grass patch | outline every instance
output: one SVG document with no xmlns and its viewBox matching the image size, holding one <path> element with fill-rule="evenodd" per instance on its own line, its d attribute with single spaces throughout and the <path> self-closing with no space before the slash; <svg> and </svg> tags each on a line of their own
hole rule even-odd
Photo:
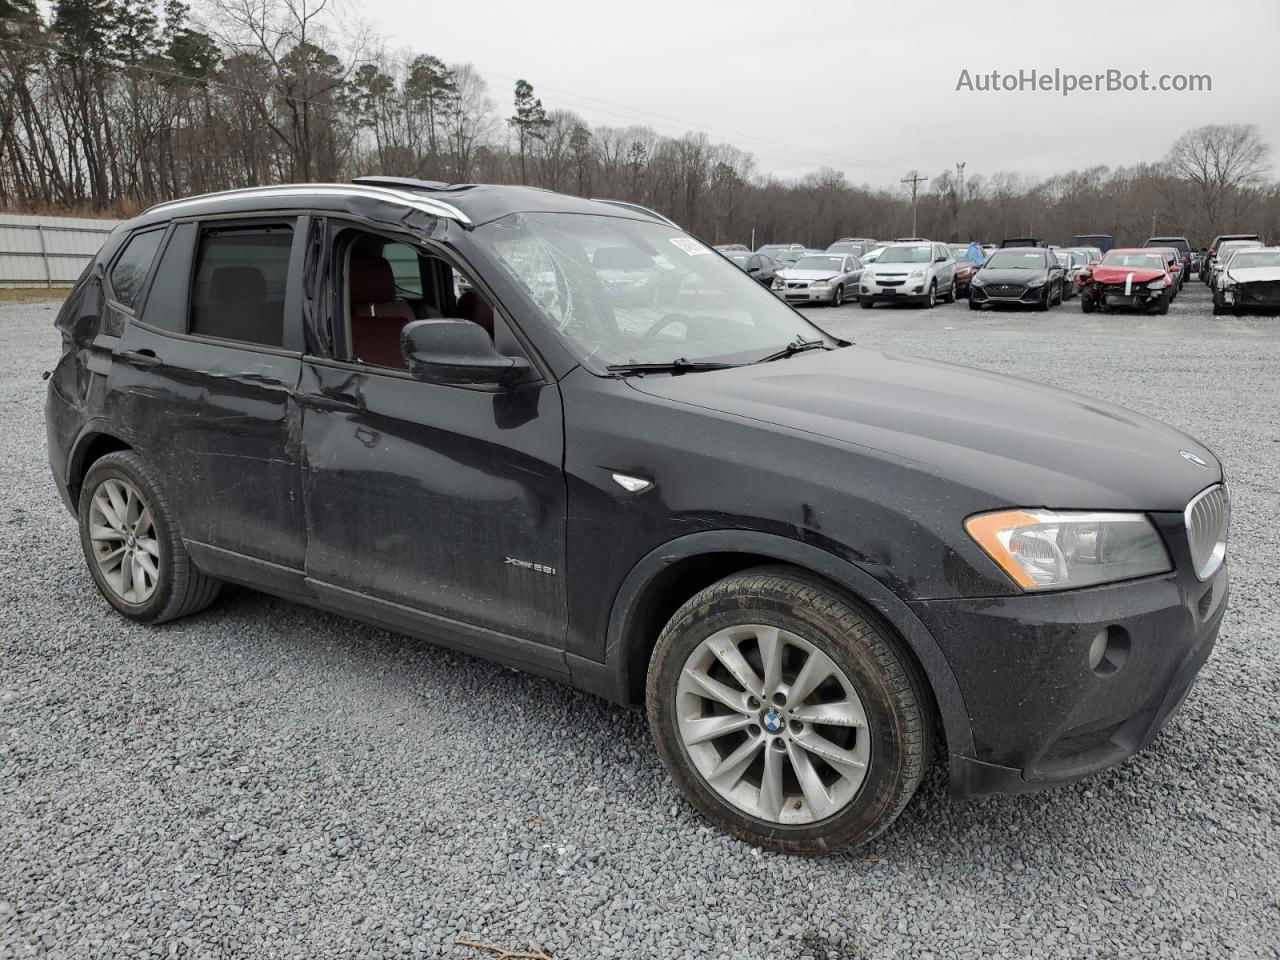
<svg viewBox="0 0 1280 960">
<path fill-rule="evenodd" d="M 67 286 L 50 288 L 38 287 L 14 288 L 0 288 L 0 303 L 11 302 L 29 302 L 52 301 L 60 302 L 66 298 L 71 288 Z"/>
</svg>

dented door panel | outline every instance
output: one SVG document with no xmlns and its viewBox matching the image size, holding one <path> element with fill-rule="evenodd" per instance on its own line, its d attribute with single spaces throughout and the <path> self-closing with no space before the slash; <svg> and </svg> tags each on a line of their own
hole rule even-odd
<svg viewBox="0 0 1280 960">
<path fill-rule="evenodd" d="M 554 384 L 530 383 L 500 393 L 428 384 L 395 372 L 307 358 L 299 391 L 306 451 L 307 578 L 421 611 L 427 628 L 435 617 L 468 624 L 560 650 L 565 628 L 563 429 L 559 392 Z"/>
<path fill-rule="evenodd" d="M 300 418 L 292 397 L 302 365 L 299 356 L 158 332 L 141 324 L 130 323 L 112 364 L 106 407 L 119 432 L 159 471 L 186 538 L 300 570 L 305 551 L 300 459 Z"/>
</svg>

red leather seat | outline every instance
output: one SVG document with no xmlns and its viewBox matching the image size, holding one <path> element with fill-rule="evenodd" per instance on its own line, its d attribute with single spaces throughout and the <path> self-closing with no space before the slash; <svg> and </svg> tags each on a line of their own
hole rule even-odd
<svg viewBox="0 0 1280 960">
<path fill-rule="evenodd" d="M 467 290 L 458 297 L 457 302 L 458 313 L 460 318 L 469 320 L 484 328 L 492 340 L 494 333 L 494 313 L 492 308 L 484 298 L 471 290 Z"/>
<path fill-rule="evenodd" d="M 350 259 L 349 286 L 351 313 L 352 346 L 355 357 L 366 363 L 401 369 L 406 369 L 400 346 L 400 334 L 404 325 L 414 320 L 415 316 L 409 304 L 396 298 L 394 277 L 389 262 L 383 258 L 353 254 Z"/>
</svg>

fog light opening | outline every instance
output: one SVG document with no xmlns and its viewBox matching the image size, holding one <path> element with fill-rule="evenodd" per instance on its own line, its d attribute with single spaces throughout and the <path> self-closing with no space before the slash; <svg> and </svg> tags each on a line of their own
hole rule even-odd
<svg viewBox="0 0 1280 960">
<path fill-rule="evenodd" d="M 1089 667 L 1096 676 L 1109 676 L 1118 672 L 1126 664 L 1130 651 L 1130 637 L 1125 629 L 1114 625 L 1103 629 L 1094 637 L 1088 652 Z"/>
</svg>

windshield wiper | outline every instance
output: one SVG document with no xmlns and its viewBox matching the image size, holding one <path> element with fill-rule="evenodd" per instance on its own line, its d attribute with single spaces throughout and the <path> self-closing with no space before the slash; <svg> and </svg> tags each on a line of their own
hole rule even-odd
<svg viewBox="0 0 1280 960">
<path fill-rule="evenodd" d="M 819 339 L 807 341 L 798 336 L 797 338 L 782 349 L 772 354 L 766 356 L 755 362 L 761 363 L 784 359 L 804 351 L 812 349 L 832 349 L 825 340 Z"/>
<path fill-rule="evenodd" d="M 723 362 L 701 361 L 690 361 L 685 358 L 677 358 L 670 361 L 611 364 L 606 368 L 609 372 L 624 376 L 634 374 L 657 373 L 670 373 L 674 374 L 725 369 L 737 366 L 737 364 Z"/>
</svg>

